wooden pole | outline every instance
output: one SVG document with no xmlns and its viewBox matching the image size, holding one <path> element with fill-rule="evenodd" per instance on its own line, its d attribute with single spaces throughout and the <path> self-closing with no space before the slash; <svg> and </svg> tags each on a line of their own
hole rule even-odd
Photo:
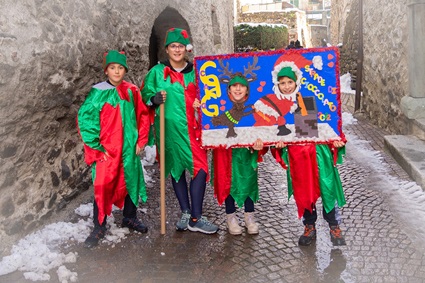
<svg viewBox="0 0 425 283">
<path fill-rule="evenodd" d="M 165 129 L 164 107 L 164 103 L 163 103 L 161 104 L 160 105 L 160 199 L 161 221 L 161 235 L 165 235 L 166 228 L 165 211 L 165 133 L 164 135 Z"/>
</svg>

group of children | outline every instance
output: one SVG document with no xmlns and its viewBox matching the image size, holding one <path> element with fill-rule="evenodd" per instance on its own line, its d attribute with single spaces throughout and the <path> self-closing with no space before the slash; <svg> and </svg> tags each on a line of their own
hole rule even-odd
<svg viewBox="0 0 425 283">
<path fill-rule="evenodd" d="M 111 214 L 113 205 L 123 209 L 122 226 L 145 234 L 148 229 L 137 217 L 137 207 L 140 199 L 146 201 L 146 189 L 139 155 L 148 142 L 149 131 L 153 129 L 158 153 L 160 144 L 159 123 L 160 112 L 158 106 L 164 103 L 165 135 L 164 147 L 165 161 L 165 176 L 171 175 L 171 182 L 182 212 L 175 226 L 178 231 L 188 230 L 211 234 L 218 232 L 218 226 L 209 221 L 202 213 L 206 184 L 209 177 L 207 151 L 202 147 L 200 139 L 201 127 L 198 120 L 200 103 L 197 97 L 193 64 L 187 60 L 186 53 L 192 49 L 187 31 L 177 28 L 167 30 L 164 48 L 169 58 L 159 63 L 148 72 L 140 89 L 122 78 L 128 70 L 125 54 L 112 50 L 105 54 L 103 70 L 107 77 L 107 81 L 94 85 L 78 113 L 78 126 L 84 145 L 86 163 L 92 166 L 92 175 L 94 186 L 94 227 L 84 244 L 90 248 L 96 246 L 106 233 L 106 217 Z M 303 216 L 304 232 L 299 241 L 299 245 L 310 245 L 316 236 L 315 222 L 317 218 L 316 205 L 317 197 L 322 197 L 324 219 L 329 223 L 331 239 L 334 245 L 345 245 L 338 222 L 338 212 L 335 204 L 342 206 L 345 202 L 339 175 L 334 163 L 335 155 L 341 161 L 345 143 L 286 145 L 280 141 L 271 150 L 275 158 L 287 171 L 289 195 L 294 195 L 300 217 Z M 258 162 L 267 150 L 261 139 L 257 139 L 252 148 L 213 149 L 212 154 L 214 194 L 219 204 L 225 203 L 228 231 L 231 235 L 241 235 L 243 230 L 236 215 L 236 205 L 244 208 L 244 221 L 248 234 L 259 234 L 259 226 L 254 219 L 254 203 L 259 200 L 258 177 Z M 249 93 L 248 83 L 245 78 L 236 76 L 228 83 L 228 93 L 230 100 L 236 103 L 246 100 Z M 296 87 L 296 73 L 286 68 L 277 79 L 277 86 L 281 93 L 292 93 Z M 186 170 L 190 175 L 190 184 L 186 180 Z M 153 126 L 149 116 L 154 113 Z"/>
</svg>

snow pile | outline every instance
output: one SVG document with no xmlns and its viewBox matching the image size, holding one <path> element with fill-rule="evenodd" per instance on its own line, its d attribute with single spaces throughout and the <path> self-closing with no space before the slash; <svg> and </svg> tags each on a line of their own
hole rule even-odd
<svg viewBox="0 0 425 283">
<path fill-rule="evenodd" d="M 145 181 L 145 183 L 148 184 L 155 183 L 155 181 L 151 176 L 154 174 L 155 170 L 151 170 L 151 172 L 149 172 L 144 168 L 147 166 L 153 166 L 156 160 L 156 147 L 155 145 L 153 146 L 146 146 L 144 149 L 145 154 L 142 160 L 141 160 Z"/>
<path fill-rule="evenodd" d="M 343 127 L 347 125 L 355 124 L 357 123 L 357 119 L 353 117 L 353 115 L 352 114 L 347 112 L 343 112 L 342 115 L 342 121 Z"/>
<path fill-rule="evenodd" d="M 342 93 L 355 94 L 355 90 L 352 90 L 351 87 L 351 75 L 350 73 L 346 73 L 340 77 L 340 92 Z"/>
<path fill-rule="evenodd" d="M 12 247 L 11 255 L 3 257 L 0 263 L 0 276 L 19 270 L 23 272 L 25 279 L 33 281 L 47 281 L 51 279 L 48 273 L 51 270 L 57 268 L 57 274 L 60 282 L 77 282 L 78 276 L 76 272 L 72 272 L 63 265 L 69 263 L 75 263 L 78 257 L 78 253 L 72 252 L 65 254 L 61 252 L 61 247 L 72 247 L 75 243 L 79 244 L 83 243 L 91 231 L 93 226 L 93 204 L 83 204 L 75 210 L 76 214 L 86 219 L 80 219 L 77 223 L 63 222 L 58 222 L 46 226 L 41 230 L 35 232 L 27 236 Z M 102 242 L 113 246 L 121 241 L 130 232 L 128 228 L 120 228 L 115 224 L 113 214 L 107 220 L 108 231 L 106 236 Z M 118 210 L 115 206 L 113 210 Z"/>
<path fill-rule="evenodd" d="M 10 256 L 5 256 L 0 263 L 0 275 L 7 274 L 19 270 L 24 272 L 24 277 L 28 280 L 36 281 L 45 280 L 50 280 L 50 276 L 48 273 L 51 269 L 58 268 L 58 276 L 60 273 L 61 282 L 67 281 L 76 282 L 77 278 L 77 274 L 68 271 L 62 264 L 76 262 L 78 254 L 71 252 L 67 254 L 60 252 L 60 246 L 65 243 L 72 241 L 83 242 L 88 235 L 91 229 L 88 220 L 81 220 L 77 223 L 70 223 L 60 222 L 51 224 L 40 230 L 27 236 L 19 241 L 18 244 L 13 246 Z"/>
</svg>

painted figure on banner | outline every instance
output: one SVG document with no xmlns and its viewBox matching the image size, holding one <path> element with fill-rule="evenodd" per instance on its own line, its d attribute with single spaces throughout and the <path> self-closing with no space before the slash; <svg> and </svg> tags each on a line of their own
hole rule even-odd
<svg viewBox="0 0 425 283">
<path fill-rule="evenodd" d="M 246 106 L 245 103 L 249 96 L 249 84 L 257 79 L 256 75 L 253 71 L 260 69 L 260 66 L 256 66 L 259 58 L 254 57 L 252 64 L 248 63 L 248 67 L 244 69 L 244 73 L 239 72 L 233 73 L 233 71 L 229 69 L 229 62 L 225 66 L 221 60 L 219 60 L 221 74 L 219 76 L 221 82 L 227 84 L 229 87 L 228 96 L 233 105 L 232 108 L 219 115 L 212 118 L 211 120 L 213 125 L 216 126 L 220 125 L 228 127 L 229 129 L 226 135 L 226 139 L 238 136 L 234 129 L 234 128 L 244 116 L 250 115 L 254 112 L 252 104 Z M 236 84 L 247 87 L 247 94 L 242 96 L 240 100 L 236 95 L 230 95 L 230 86 L 234 85 Z M 251 109 L 248 112 L 247 109 Z"/>
<path fill-rule="evenodd" d="M 292 132 L 286 125 L 285 115 L 289 113 L 300 112 L 304 117 L 307 113 L 301 93 L 300 93 L 302 74 L 301 68 L 312 63 L 301 55 L 295 54 L 291 56 L 283 55 L 277 60 L 271 73 L 273 85 L 272 89 L 274 93 L 266 95 L 257 100 L 254 105 L 256 111 L 254 115 L 255 122 L 254 126 L 267 126 L 278 125 L 277 130 L 277 135 L 280 136 L 288 135 Z M 291 92 L 286 91 L 289 88 Z"/>
</svg>

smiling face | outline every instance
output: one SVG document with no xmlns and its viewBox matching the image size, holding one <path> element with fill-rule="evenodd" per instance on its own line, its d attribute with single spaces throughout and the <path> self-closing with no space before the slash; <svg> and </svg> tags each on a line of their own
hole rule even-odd
<svg viewBox="0 0 425 283">
<path fill-rule="evenodd" d="M 182 44 L 177 42 L 172 42 L 174 43 L 170 43 L 166 48 L 166 51 L 168 55 L 171 64 L 174 65 L 181 65 L 185 63 L 186 47 L 186 46 Z"/>
<path fill-rule="evenodd" d="M 282 94 L 291 94 L 295 91 L 296 87 L 296 82 L 288 77 L 279 77 L 278 81 L 278 85 L 279 89 Z"/>
<path fill-rule="evenodd" d="M 109 81 L 115 86 L 118 86 L 122 81 L 126 72 L 126 71 L 125 67 L 120 64 L 116 63 L 112 63 L 108 65 L 105 71 L 105 73 L 108 77 Z"/>
<path fill-rule="evenodd" d="M 233 102 L 241 102 L 245 100 L 248 93 L 248 87 L 240 83 L 235 83 L 229 87 L 229 96 Z"/>
</svg>

